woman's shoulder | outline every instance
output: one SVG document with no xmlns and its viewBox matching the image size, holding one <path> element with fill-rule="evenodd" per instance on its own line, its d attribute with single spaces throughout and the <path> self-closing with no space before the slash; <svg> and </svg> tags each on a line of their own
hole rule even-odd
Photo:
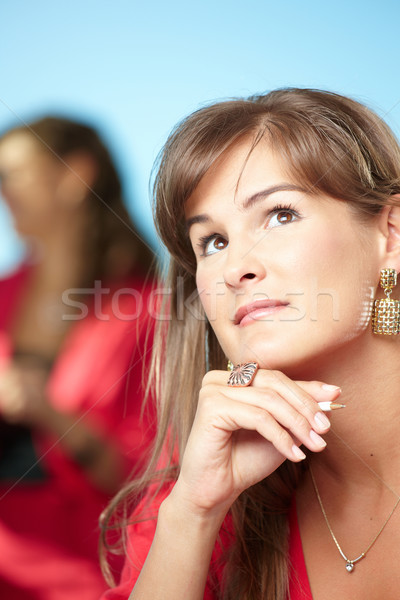
<svg viewBox="0 0 400 600">
<path fill-rule="evenodd" d="M 26 262 L 24 262 L 14 269 L 13 271 L 5 273 L 0 276 L 0 329 L 7 327 L 8 322 L 11 317 L 16 303 L 21 295 L 26 284 L 33 269 L 32 265 Z"/>
<path fill-rule="evenodd" d="M 0 285 L 2 289 L 9 288 L 10 290 L 16 288 L 20 285 L 24 283 L 27 279 L 32 271 L 33 267 L 28 261 L 21 263 L 10 271 L 4 272 L 0 274 Z"/>
</svg>

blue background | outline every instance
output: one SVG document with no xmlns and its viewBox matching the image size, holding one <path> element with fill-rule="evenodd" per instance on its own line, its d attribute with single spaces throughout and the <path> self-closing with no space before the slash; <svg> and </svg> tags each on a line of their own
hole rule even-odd
<svg viewBox="0 0 400 600">
<path fill-rule="evenodd" d="M 283 86 L 320 87 L 355 97 L 378 111 L 399 135 L 400 127 L 400 44 L 399 40 L 400 4 L 397 0 L 387 0 L 377 4 L 369 0 L 325 2 L 314 0 L 273 2 L 256 0 L 203 0 L 197 4 L 186 1 L 71 0 L 64 2 L 49 0 L 4 0 L 0 7 L 0 130 L 50 112 L 84 119 L 98 127 L 113 151 L 122 173 L 130 208 L 144 237 L 157 248 L 151 220 L 149 178 L 152 165 L 169 132 L 177 121 L 200 106 L 213 100 L 264 91 Z M 0 270 L 4 271 L 17 261 L 20 252 L 3 206 L 0 210 Z"/>
</svg>

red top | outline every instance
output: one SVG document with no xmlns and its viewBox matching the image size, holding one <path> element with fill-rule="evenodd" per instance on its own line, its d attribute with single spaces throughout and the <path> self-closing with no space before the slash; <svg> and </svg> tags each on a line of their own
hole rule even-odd
<svg viewBox="0 0 400 600">
<path fill-rule="evenodd" d="M 289 526 L 290 530 L 289 545 L 289 600 L 312 600 L 312 596 L 304 557 L 300 533 L 297 516 L 295 500 L 293 500 L 289 516 Z"/>
<path fill-rule="evenodd" d="M 120 584 L 115 588 L 109 590 L 102 596 L 101 600 L 127 600 L 137 580 L 150 548 L 155 532 L 157 521 L 157 515 L 160 504 L 170 491 L 172 484 L 168 484 L 156 497 L 147 508 L 146 496 L 141 502 L 133 515 L 141 513 L 140 521 L 128 527 L 126 558 Z M 312 597 L 305 564 L 297 518 L 295 503 L 293 502 L 289 516 L 290 533 L 289 544 L 289 593 L 288 600 L 312 600 Z M 231 543 L 231 539 L 229 523 L 226 522 L 222 529 L 211 559 L 210 572 L 214 573 L 217 581 L 221 580 L 221 558 L 223 550 Z M 218 597 L 213 590 L 212 583 L 207 581 L 203 600 L 214 600 Z"/>
<path fill-rule="evenodd" d="M 98 551 L 98 517 L 110 498 L 90 484 L 83 470 L 64 452 L 57 439 L 34 430 L 32 434 L 34 451 L 39 459 L 41 475 L 32 477 L 36 467 L 21 480 L 0 480 L 0 597 L 9 600 L 98 600 L 106 588 L 99 566 Z M 73 323 L 61 350 L 50 372 L 47 389 L 48 399 L 58 411 L 81 416 L 84 422 L 115 446 L 123 457 L 127 474 L 141 458 L 153 436 L 151 414 L 141 422 L 140 415 L 142 393 L 141 378 L 147 319 L 146 310 L 149 288 L 144 289 L 142 280 L 133 278 L 120 287 L 140 290 L 131 294 L 127 289 L 116 296 L 112 291 L 101 296 L 101 312 L 92 301 L 86 318 Z M 0 282 L 0 363 L 8 361 L 12 348 L 7 332 L 15 305 L 22 293 L 31 270 L 24 268 L 13 276 Z M 137 300 L 142 291 L 143 305 Z"/>
</svg>

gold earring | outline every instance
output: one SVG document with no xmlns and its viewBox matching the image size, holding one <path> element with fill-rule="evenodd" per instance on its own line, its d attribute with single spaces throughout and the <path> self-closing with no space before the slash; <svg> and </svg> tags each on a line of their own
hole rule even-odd
<svg viewBox="0 0 400 600">
<path fill-rule="evenodd" d="M 233 371 L 234 367 L 234 366 L 231 360 L 228 360 L 227 363 L 227 370 L 229 371 Z"/>
<path fill-rule="evenodd" d="M 400 333 L 400 301 L 391 299 L 390 296 L 397 283 L 397 274 L 396 269 L 381 269 L 380 278 L 380 284 L 386 295 L 386 299 L 375 300 L 372 321 L 373 333 L 383 335 L 396 335 Z"/>
</svg>

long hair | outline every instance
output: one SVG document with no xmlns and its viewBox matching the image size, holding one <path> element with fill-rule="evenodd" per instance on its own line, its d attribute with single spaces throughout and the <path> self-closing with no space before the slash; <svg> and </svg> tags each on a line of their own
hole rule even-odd
<svg viewBox="0 0 400 600">
<path fill-rule="evenodd" d="M 47 116 L 28 124 L 10 129 L 0 137 L 4 140 L 18 132 L 31 136 L 36 142 L 41 151 L 48 152 L 55 160 L 59 160 L 68 168 L 70 157 L 78 153 L 86 154 L 94 161 L 96 168 L 96 175 L 92 186 L 87 188 L 85 200 L 88 209 L 89 221 L 85 237 L 85 261 L 88 266 L 86 284 L 96 279 L 117 279 L 126 275 L 133 269 L 146 275 L 153 267 L 153 255 L 149 246 L 143 241 L 126 208 L 123 197 L 121 180 L 111 154 L 95 129 L 88 125 L 62 117 Z"/>
<path fill-rule="evenodd" d="M 333 93 L 309 89 L 290 89 L 279 90 L 263 95 L 217 103 L 199 110 L 180 123 L 171 134 L 159 158 L 154 185 L 154 217 L 159 234 L 171 255 L 166 285 L 171 292 L 164 306 L 171 319 L 158 323 L 150 380 L 154 382 L 159 411 L 159 428 L 153 457 L 145 474 L 121 492 L 112 508 L 131 493 L 140 493 L 155 475 L 158 458 L 167 443 L 170 457 L 175 447 L 182 456 L 193 421 L 202 378 L 208 369 L 226 369 L 226 360 L 217 339 L 205 317 L 197 294 L 195 280 L 196 262 L 185 227 L 184 212 L 185 204 L 209 168 L 228 147 L 246 136 L 253 149 L 263 138 L 282 159 L 291 177 L 313 194 L 322 194 L 349 203 L 365 221 L 379 213 L 383 206 L 391 202 L 391 196 L 400 192 L 400 149 L 388 126 L 372 111 L 355 101 Z M 235 532 L 235 540 L 228 555 L 223 589 L 219 595 L 226 600 L 285 600 L 288 588 L 288 532 L 287 515 L 293 494 L 305 467 L 286 461 L 277 471 L 263 481 L 242 493 L 231 508 Z M 170 477 L 177 478 L 179 464 Z M 169 477 L 165 470 L 163 478 Z"/>
</svg>

